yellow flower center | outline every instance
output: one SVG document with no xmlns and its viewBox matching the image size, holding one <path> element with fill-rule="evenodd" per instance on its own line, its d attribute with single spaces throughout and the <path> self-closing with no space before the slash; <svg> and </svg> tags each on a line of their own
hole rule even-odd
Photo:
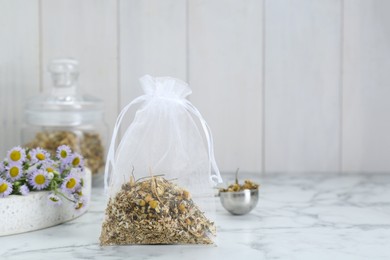
<svg viewBox="0 0 390 260">
<path fill-rule="evenodd" d="M 64 150 L 63 149 L 60 153 L 60 155 L 62 158 L 66 158 L 67 156 L 67 152 Z"/>
<path fill-rule="evenodd" d="M 13 161 L 19 161 L 21 159 L 21 155 L 22 156 L 20 151 L 16 150 L 14 151 L 12 151 L 10 155 L 10 159 Z"/>
<path fill-rule="evenodd" d="M 77 210 L 83 207 L 83 203 L 81 202 L 79 202 L 75 208 Z"/>
<path fill-rule="evenodd" d="M 36 153 L 36 158 L 39 160 L 45 160 L 45 155 L 42 153 L 38 153 L 37 155 Z"/>
<path fill-rule="evenodd" d="M 73 159 L 72 164 L 74 166 L 78 166 L 80 162 L 80 158 L 78 157 L 77 157 Z"/>
<path fill-rule="evenodd" d="M 13 178 L 18 176 L 19 174 L 19 168 L 17 167 L 12 167 L 10 170 L 10 176 Z"/>
<path fill-rule="evenodd" d="M 44 175 L 37 175 L 35 178 L 35 182 L 39 185 L 41 185 L 45 183 L 46 179 Z"/>
<path fill-rule="evenodd" d="M 0 186 L 0 193 L 4 193 L 8 188 L 8 187 L 7 183 L 2 183 Z"/>
<path fill-rule="evenodd" d="M 49 172 L 53 172 L 55 170 L 53 168 L 49 167 L 45 169 L 47 170 L 45 171 Z"/>
<path fill-rule="evenodd" d="M 75 187 L 76 183 L 76 182 L 75 178 L 73 178 L 69 179 L 69 180 L 66 184 L 66 188 L 71 189 Z"/>
</svg>

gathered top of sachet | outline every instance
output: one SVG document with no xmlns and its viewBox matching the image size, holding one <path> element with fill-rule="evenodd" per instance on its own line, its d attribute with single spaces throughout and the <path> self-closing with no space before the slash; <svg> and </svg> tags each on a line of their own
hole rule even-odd
<svg viewBox="0 0 390 260">
<path fill-rule="evenodd" d="M 155 97 L 159 97 L 177 99 L 183 99 L 190 95 L 192 91 L 188 85 L 188 84 L 181 80 L 170 77 L 153 77 L 149 75 L 146 75 L 139 79 L 143 89 L 146 95 Z"/>
<path fill-rule="evenodd" d="M 218 167 L 215 160 L 211 130 L 198 110 L 186 97 L 193 93 L 187 83 L 171 77 L 154 77 L 147 75 L 140 78 L 140 83 L 145 94 L 136 98 L 124 107 L 117 118 L 108 152 L 104 178 L 105 192 L 113 196 L 119 191 L 122 185 L 132 177 L 133 171 L 136 179 L 162 174 L 168 179 L 178 179 L 177 183 L 190 189 L 194 194 L 202 194 L 201 190 L 210 186 L 214 186 L 222 181 Z M 122 120 L 131 107 L 136 105 L 141 105 L 135 114 L 132 123 L 127 128 L 120 140 L 118 147 L 115 148 L 119 130 L 122 125 Z"/>
</svg>

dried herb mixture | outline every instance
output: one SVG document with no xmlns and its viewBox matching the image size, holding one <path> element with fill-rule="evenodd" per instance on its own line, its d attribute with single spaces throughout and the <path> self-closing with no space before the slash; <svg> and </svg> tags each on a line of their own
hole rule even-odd
<svg viewBox="0 0 390 260">
<path fill-rule="evenodd" d="M 35 148 L 40 147 L 47 150 L 50 154 L 55 154 L 57 147 L 63 145 L 67 145 L 73 150 L 77 152 L 81 153 L 86 161 L 86 167 L 90 168 L 91 172 L 94 174 L 98 174 L 104 165 L 104 149 L 101 138 L 97 133 L 80 132 L 64 131 L 43 131 L 37 133 L 34 139 L 24 146 L 31 148 Z"/>
<path fill-rule="evenodd" d="M 225 189 L 220 189 L 220 192 L 233 192 L 242 191 L 246 189 L 253 190 L 258 189 L 259 187 L 259 185 L 249 180 L 245 180 L 243 185 L 241 185 L 238 183 L 236 183 L 232 184 Z"/>
<path fill-rule="evenodd" d="M 230 185 L 225 189 L 226 188 L 219 189 L 220 192 L 237 192 L 242 191 L 247 189 L 250 190 L 255 190 L 259 188 L 259 185 L 255 183 L 250 180 L 245 180 L 243 185 L 240 185 L 239 182 L 238 178 L 239 168 L 236 170 L 235 177 L 235 183 Z"/>
<path fill-rule="evenodd" d="M 109 202 L 106 211 L 106 218 L 103 224 L 100 240 L 101 245 L 149 244 L 213 244 L 212 238 L 215 234 L 216 230 L 214 223 L 207 219 L 204 214 L 193 201 L 189 192 L 172 182 L 167 180 L 160 176 L 154 176 L 134 181 L 133 177 L 129 182 L 123 185 L 121 190 Z"/>
</svg>

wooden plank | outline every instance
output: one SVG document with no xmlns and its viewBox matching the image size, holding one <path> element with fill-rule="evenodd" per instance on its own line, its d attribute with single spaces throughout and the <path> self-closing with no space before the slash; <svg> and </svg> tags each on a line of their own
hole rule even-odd
<svg viewBox="0 0 390 260">
<path fill-rule="evenodd" d="M 353 0 L 344 0 L 344 51 L 343 104 L 343 155 L 342 167 L 343 171 L 384 172 L 390 172 L 390 121 L 389 117 L 390 105 L 390 76 L 389 72 L 390 64 L 390 18 L 388 14 L 390 7 L 390 2 L 383 0 L 373 1 Z"/>
<path fill-rule="evenodd" d="M 93 0 L 86 0 L 82 1 L 74 0 L 59 0 L 55 1 L 47 0 L 42 0 L 42 73 L 44 81 L 44 86 L 47 90 L 51 85 L 50 75 L 47 71 L 47 66 L 50 60 L 54 58 L 65 57 L 71 57 L 79 60 L 81 71 L 79 81 L 79 85 L 83 92 L 95 96 L 104 100 L 106 108 L 105 112 L 106 120 L 112 130 L 118 111 L 118 62 L 117 1 Z"/>
<path fill-rule="evenodd" d="M 266 7 L 265 80 L 265 166 L 267 172 L 279 172 L 338 171 L 340 166 L 340 57 L 341 35 L 341 0 L 316 1 L 306 0 L 291 1 L 281 0 L 266 1 Z"/>
<path fill-rule="evenodd" d="M 119 91 L 120 95 L 119 102 L 121 108 L 143 93 L 138 79 L 147 73 L 153 76 L 169 76 L 178 78 L 185 81 L 187 80 L 186 69 L 186 1 L 164 0 L 166 1 L 140 0 L 128 0 L 120 2 L 120 87 Z M 133 119 L 134 110 L 129 113 L 130 116 L 125 117 L 122 124 L 121 133 L 124 132 Z"/>
<path fill-rule="evenodd" d="M 0 100 L 1 107 L 0 112 L 0 159 L 6 155 L 7 150 L 16 145 L 20 145 L 20 130 L 22 122 L 22 112 L 25 100 L 33 95 L 38 93 L 39 89 L 39 10 L 38 0 L 27 1 L 19 0 L 12 1 L 0 0 Z"/>
<path fill-rule="evenodd" d="M 133 99 L 142 94 L 139 78 L 146 74 L 154 76 L 171 76 L 187 81 L 186 70 L 186 1 L 164 0 L 166 1 L 140 0 L 127 0 L 125 1 L 120 1 L 120 53 L 121 57 L 120 64 L 120 103 L 122 108 Z"/>
<path fill-rule="evenodd" d="M 193 93 L 191 100 L 197 106 L 212 129 L 214 137 L 216 158 L 222 171 L 234 171 L 238 166 L 243 171 L 260 172 L 262 165 L 262 64 L 263 54 L 262 49 L 263 1 L 251 0 L 240 1 L 230 0 L 216 0 L 210 1 L 194 0 L 189 2 L 189 78 Z"/>
</svg>

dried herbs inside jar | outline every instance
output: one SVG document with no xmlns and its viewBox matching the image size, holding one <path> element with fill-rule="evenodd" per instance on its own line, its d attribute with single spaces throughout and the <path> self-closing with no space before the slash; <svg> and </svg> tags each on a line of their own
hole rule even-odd
<svg viewBox="0 0 390 260">
<path fill-rule="evenodd" d="M 122 189 L 114 197 L 110 199 L 106 211 L 106 218 L 103 224 L 100 240 L 101 245 L 149 244 L 213 244 L 212 237 L 215 236 L 216 229 L 214 223 L 210 221 L 198 207 L 191 198 L 190 193 L 172 182 L 167 180 L 162 177 L 151 177 L 135 182 L 133 178 L 129 183 L 122 185 Z"/>
<path fill-rule="evenodd" d="M 93 174 L 99 173 L 102 169 L 104 165 L 104 149 L 100 135 L 98 133 L 94 133 L 77 131 L 44 131 L 42 132 L 38 132 L 33 140 L 26 144 L 25 143 L 25 147 L 32 148 L 40 147 L 46 150 L 51 154 L 56 154 L 56 148 L 62 145 L 67 145 L 74 151 L 82 154 L 85 160 L 86 160 L 85 165 L 90 169 Z"/>
</svg>

